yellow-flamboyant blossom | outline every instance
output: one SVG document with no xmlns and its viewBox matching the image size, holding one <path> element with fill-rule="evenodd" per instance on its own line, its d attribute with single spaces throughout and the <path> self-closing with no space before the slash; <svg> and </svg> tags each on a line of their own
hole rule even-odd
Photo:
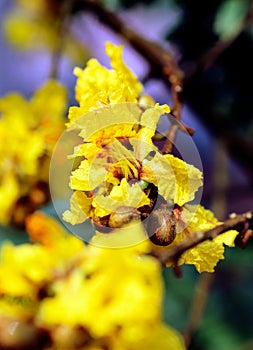
<svg viewBox="0 0 253 350">
<path fill-rule="evenodd" d="M 127 349 L 135 350 L 148 349 L 164 349 L 181 350 L 185 349 L 181 338 L 177 332 L 162 322 L 162 309 L 163 287 L 160 266 L 156 259 L 143 253 L 147 248 L 145 243 L 140 247 L 132 247 L 121 249 L 100 248 L 93 245 L 87 246 L 78 239 L 64 231 L 60 224 L 40 213 L 36 213 L 27 218 L 27 229 L 34 244 L 24 244 L 16 247 L 10 244 L 6 244 L 2 247 L 0 270 L 0 320 L 3 325 L 19 324 L 33 327 L 33 337 L 37 336 L 38 348 L 48 349 L 49 343 L 43 346 L 39 343 L 40 335 L 39 331 L 43 329 L 43 341 L 48 338 L 51 346 L 59 350 L 80 348 L 85 349 Z M 21 337 L 16 333 L 16 349 L 24 340 L 25 336 Z M 116 235 L 107 237 L 112 241 L 120 236 Z M 97 234 L 96 241 L 105 238 Z M 25 348 L 31 348 L 29 340 Z M 0 334 L 0 345 L 4 339 Z M 125 232 L 126 238 L 130 232 Z M 30 341 L 34 341 L 32 336 Z"/>
<path fill-rule="evenodd" d="M 67 54 L 70 58 L 76 62 L 78 62 L 86 56 L 87 56 L 87 51 L 77 38 L 74 35 L 72 30 L 66 30 L 66 26 L 69 20 L 71 12 L 71 4 L 65 1 L 47 0 L 36 0 L 32 4 L 30 0 L 15 0 L 13 11 L 8 14 L 7 15 L 3 22 L 4 31 L 8 42 L 17 48 L 22 50 L 27 49 L 44 48 L 57 53 L 60 51 Z"/>
<path fill-rule="evenodd" d="M 18 209 L 15 207 L 18 201 L 23 205 L 31 205 L 35 207 L 39 204 L 42 204 L 48 200 L 48 171 L 50 158 L 57 140 L 64 128 L 67 99 L 67 94 L 65 88 L 54 80 L 50 80 L 34 93 L 29 102 L 20 95 L 16 93 L 11 93 L 5 96 L 0 99 L 0 200 L 0 223 L 6 224 L 13 220 L 13 215 L 18 215 Z M 16 217 L 17 224 L 22 223 L 24 219 L 20 213 L 21 217 Z"/>
<path fill-rule="evenodd" d="M 76 87 L 76 98 L 80 106 L 70 108 L 68 130 L 76 130 L 83 141 L 74 148 L 74 153 L 68 157 L 78 161 L 72 171 L 69 186 L 74 191 L 70 201 L 70 209 L 63 212 L 63 219 L 73 225 L 79 224 L 88 219 L 92 221 L 97 230 L 115 235 L 113 229 L 126 227 L 131 221 L 141 220 L 150 238 L 149 249 L 170 249 L 191 237 L 195 232 L 207 230 L 217 225 L 218 221 L 211 212 L 197 205 L 188 204 L 195 198 L 195 194 L 202 185 L 202 174 L 197 168 L 170 154 L 162 155 L 152 141 L 162 114 L 169 111 L 169 106 L 159 106 L 150 98 L 150 106 L 141 102 L 142 85 L 122 60 L 122 46 L 117 47 L 107 42 L 106 51 L 110 58 L 112 69 L 108 70 L 95 59 L 90 60 L 84 70 L 76 69 L 75 73 L 78 77 Z M 224 244 L 232 246 L 237 232 L 229 231 L 211 241 L 205 242 L 191 249 L 182 255 L 179 264 L 193 264 L 199 272 L 206 271 L 212 272 L 218 261 L 223 258 Z M 127 244 L 138 244 L 138 239 L 134 240 L 130 238 Z M 118 236 L 123 234 L 124 230 L 119 230 Z M 100 241 L 106 244 L 106 238 Z M 94 239 L 93 244 L 99 244 Z M 118 241 L 119 246 L 123 243 Z"/>
</svg>

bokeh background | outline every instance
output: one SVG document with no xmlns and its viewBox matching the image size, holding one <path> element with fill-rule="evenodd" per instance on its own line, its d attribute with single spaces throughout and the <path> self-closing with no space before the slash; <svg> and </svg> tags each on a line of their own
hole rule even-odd
<svg viewBox="0 0 253 350">
<path fill-rule="evenodd" d="M 153 1 L 103 0 L 104 5 L 118 14 L 127 25 L 145 37 L 155 41 L 167 49 L 172 51 L 185 75 L 184 99 L 182 117 L 184 123 L 195 129 L 193 139 L 199 152 L 203 164 L 204 182 L 202 204 L 214 211 L 219 220 L 223 220 L 232 212 L 242 213 L 253 208 L 253 91 L 252 87 L 253 75 L 253 6 L 251 0 L 225 0 L 193 1 L 185 0 Z M 177 279 L 171 270 L 164 270 L 165 291 L 164 308 L 164 317 L 167 322 L 182 332 L 190 327 L 197 328 L 188 349 L 201 350 L 253 350 L 253 280 L 252 241 L 245 250 L 235 247 L 225 251 L 225 260 L 220 262 L 213 276 L 197 274 L 192 267 L 183 267 L 183 277 Z M 102 63 L 108 66 L 108 60 L 104 53 L 104 43 L 108 40 L 116 44 L 125 43 L 124 59 L 143 83 L 147 92 L 158 102 L 172 104 L 169 86 L 160 77 L 149 75 L 149 64 L 125 40 L 100 23 L 93 14 L 86 12 L 78 14 L 71 23 L 71 29 L 83 47 L 83 55 L 77 65 L 84 67 L 88 57 L 96 57 Z M 5 37 L 1 25 L 0 38 L 0 97 L 15 90 L 28 98 L 50 75 L 52 64 L 52 54 L 41 47 L 30 50 L 19 50 L 10 46 Z M 69 105 L 75 104 L 74 95 L 75 78 L 72 72 L 75 65 L 67 56 L 62 55 L 59 61 L 58 79 L 69 88 Z M 17 244 L 27 241 L 26 233 L 9 227 L 0 227 L 0 241 L 11 240 Z M 0 21 L 2 25 L 5 16 L 15 7 L 15 1 L 0 0 Z M 51 215 L 55 215 L 53 205 L 41 208 Z M 201 303 L 205 304 L 202 315 L 198 316 L 201 311 Z"/>
</svg>

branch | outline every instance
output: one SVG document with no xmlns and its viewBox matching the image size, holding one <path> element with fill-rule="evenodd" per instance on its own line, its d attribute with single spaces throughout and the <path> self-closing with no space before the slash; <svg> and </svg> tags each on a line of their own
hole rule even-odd
<svg viewBox="0 0 253 350">
<path fill-rule="evenodd" d="M 170 261 L 176 264 L 182 255 L 184 253 L 188 250 L 207 240 L 212 240 L 221 234 L 229 230 L 237 230 L 239 233 L 235 241 L 236 245 L 242 248 L 245 248 L 247 244 L 250 237 L 253 237 L 253 210 L 242 214 L 231 214 L 229 219 L 221 224 L 207 231 L 201 232 L 197 232 L 190 238 L 184 241 L 179 245 L 169 250 L 160 252 L 154 252 L 154 254 L 159 260 L 163 265 Z"/>
<path fill-rule="evenodd" d="M 188 320 L 184 333 L 184 337 L 185 343 L 188 349 L 191 343 L 193 337 L 198 328 L 201 323 L 207 302 L 208 296 L 211 288 L 214 281 L 215 274 L 209 273 L 202 273 L 199 277 L 196 288 L 195 293 L 193 297 L 192 303 Z"/>
</svg>

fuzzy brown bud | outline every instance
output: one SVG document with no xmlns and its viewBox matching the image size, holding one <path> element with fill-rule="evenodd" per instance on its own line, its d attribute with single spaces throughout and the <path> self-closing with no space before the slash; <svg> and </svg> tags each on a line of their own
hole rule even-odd
<svg viewBox="0 0 253 350">
<path fill-rule="evenodd" d="M 162 246 L 166 246 L 172 243 L 176 236 L 176 221 L 174 213 L 172 209 L 166 204 L 162 204 L 158 209 L 153 210 L 147 221 L 146 228 L 150 239 L 154 244 Z"/>
</svg>

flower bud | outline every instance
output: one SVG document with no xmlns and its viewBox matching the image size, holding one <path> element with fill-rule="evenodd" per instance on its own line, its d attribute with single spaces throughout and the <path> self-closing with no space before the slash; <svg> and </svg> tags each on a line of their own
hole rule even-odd
<svg viewBox="0 0 253 350">
<path fill-rule="evenodd" d="M 150 239 L 154 244 L 162 246 L 166 246 L 172 243 L 176 236 L 176 221 L 174 213 L 172 208 L 171 208 L 166 204 L 162 204 L 158 209 L 153 210 L 148 219 L 146 227 Z"/>
</svg>

